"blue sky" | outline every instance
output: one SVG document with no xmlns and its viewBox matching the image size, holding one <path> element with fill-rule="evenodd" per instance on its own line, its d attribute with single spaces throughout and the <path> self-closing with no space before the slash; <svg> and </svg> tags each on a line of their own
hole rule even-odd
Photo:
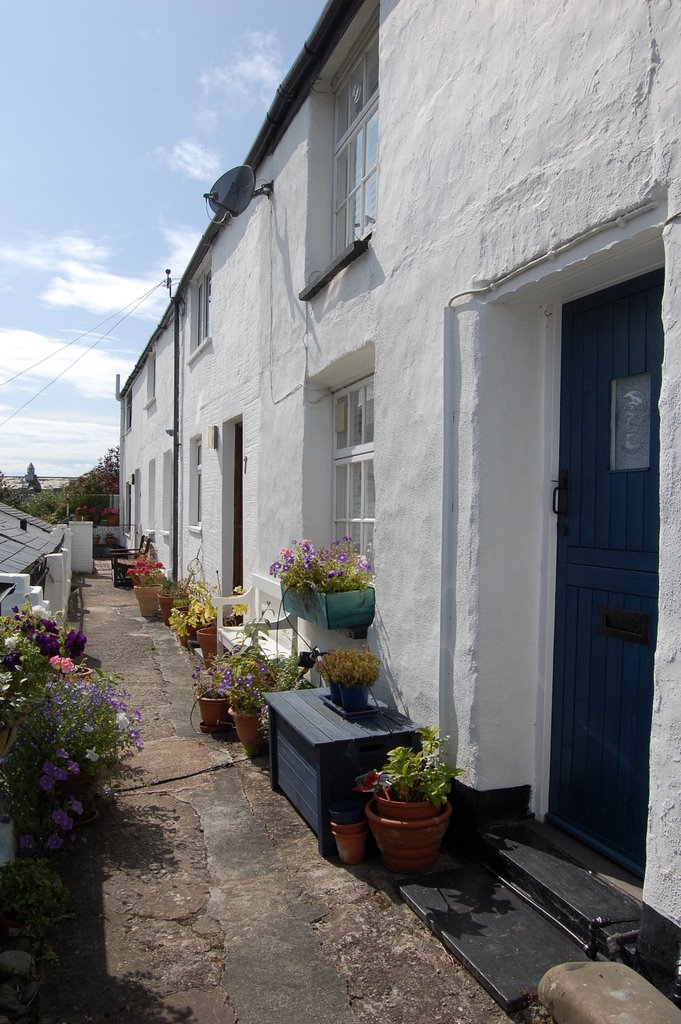
<svg viewBox="0 0 681 1024">
<path fill-rule="evenodd" d="M 223 0 L 118 0 L 114 5 L 90 0 L 35 0 L 28 4 L 0 0 L 0 470 L 7 475 L 23 474 L 32 461 L 39 476 L 76 475 L 92 467 L 118 439 L 119 408 L 114 396 L 117 372 L 124 382 L 169 301 L 162 283 L 166 266 L 177 281 L 208 223 L 203 195 L 222 172 L 243 161 L 279 85 L 323 9 L 323 0 L 262 0 L 256 5 Z M 151 290 L 151 295 L 133 310 L 136 301 Z"/>
</svg>

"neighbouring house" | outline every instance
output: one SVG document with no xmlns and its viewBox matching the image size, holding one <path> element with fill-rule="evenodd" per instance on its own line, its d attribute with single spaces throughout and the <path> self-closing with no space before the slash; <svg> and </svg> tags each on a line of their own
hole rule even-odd
<svg viewBox="0 0 681 1024">
<path fill-rule="evenodd" d="M 321 544 L 348 533 L 376 565 L 376 618 L 367 638 L 384 662 L 379 695 L 451 736 L 474 816 L 491 803 L 547 819 L 644 877 L 640 950 L 671 969 L 681 934 L 681 760 L 681 573 L 681 7 L 621 0 L 586 9 L 574 0 L 542 5 L 330 0 L 283 83 L 245 161 L 266 188 L 238 217 L 210 224 L 133 372 L 120 390 L 122 507 L 139 534 L 152 534 L 159 557 L 180 576 L 193 564 L 227 593 L 233 584 L 264 576 L 282 546 L 302 536 Z M 299 622 L 305 640 L 327 647 L 338 639 Z"/>
<path fill-rule="evenodd" d="M 72 537 L 67 527 L 48 523 L 4 503 L 0 503 L 0 612 L 7 615 L 11 608 L 28 600 L 31 604 L 45 604 L 54 613 L 66 611 L 71 588 L 71 555 Z"/>
</svg>

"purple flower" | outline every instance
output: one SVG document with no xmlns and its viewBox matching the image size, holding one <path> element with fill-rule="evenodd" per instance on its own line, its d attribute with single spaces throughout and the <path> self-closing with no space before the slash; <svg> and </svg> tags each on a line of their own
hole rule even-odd
<svg viewBox="0 0 681 1024">
<path fill-rule="evenodd" d="M 73 812 L 78 815 L 82 815 L 83 811 L 83 807 L 82 803 L 75 798 L 76 797 L 71 796 L 70 801 L 70 806 Z"/>
<path fill-rule="evenodd" d="M 47 840 L 47 847 L 52 850 L 60 849 L 63 845 L 63 839 L 56 834 L 51 834 Z"/>
<path fill-rule="evenodd" d="M 8 670 L 11 671 L 18 667 L 21 663 L 21 654 L 17 650 L 3 657 L 2 662 L 3 667 Z"/>
<path fill-rule="evenodd" d="M 43 764 L 41 771 L 46 775 L 55 776 L 57 770 L 55 765 L 48 761 Z"/>
<path fill-rule="evenodd" d="M 66 831 L 67 831 L 73 828 L 73 819 L 63 810 L 54 810 L 51 816 L 53 822 Z"/>
<path fill-rule="evenodd" d="M 78 763 L 74 761 L 70 761 L 67 766 L 69 773 L 74 774 L 79 774 L 80 770 Z"/>
<path fill-rule="evenodd" d="M 19 837 L 19 847 L 22 849 L 30 849 L 34 847 L 34 836 L 26 834 Z"/>
<path fill-rule="evenodd" d="M 143 750 L 145 746 L 144 742 L 142 740 L 138 740 L 135 744 L 136 749 L 139 751 Z"/>
<path fill-rule="evenodd" d="M 51 790 L 53 787 L 54 779 L 47 775 L 41 775 L 38 781 L 39 786 L 44 790 L 47 791 Z"/>
<path fill-rule="evenodd" d="M 55 756 L 64 759 L 68 759 L 69 756 L 67 751 L 61 747 L 55 751 Z"/>
<path fill-rule="evenodd" d="M 68 773 L 65 769 L 61 768 L 57 768 L 55 771 L 54 778 L 59 781 L 65 781 L 68 777 Z"/>
<path fill-rule="evenodd" d="M 337 558 L 338 562 L 345 563 L 348 561 L 348 556 L 346 552 L 342 551 L 340 551 L 337 556 Z"/>
</svg>

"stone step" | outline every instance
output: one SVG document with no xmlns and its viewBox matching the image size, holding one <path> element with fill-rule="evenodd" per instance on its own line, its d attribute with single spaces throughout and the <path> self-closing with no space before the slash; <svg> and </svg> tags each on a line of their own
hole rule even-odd
<svg viewBox="0 0 681 1024">
<path fill-rule="evenodd" d="M 635 898 L 609 884 L 547 839 L 536 827 L 523 824 L 493 826 L 481 834 L 478 855 L 502 878 L 515 884 L 578 937 L 588 948 L 588 953 L 612 956 L 618 936 L 638 929 L 642 907 Z M 618 948 L 626 958 L 627 949 L 625 945 Z"/>
<path fill-rule="evenodd" d="M 518 894 L 506 886 L 484 867 L 471 863 L 465 863 L 450 871 L 400 880 L 396 883 L 399 893 L 440 940 L 507 1012 L 511 1013 L 522 1008 L 534 994 L 543 975 L 556 964 L 585 961 L 587 957 L 580 946 L 533 908 Z"/>
</svg>

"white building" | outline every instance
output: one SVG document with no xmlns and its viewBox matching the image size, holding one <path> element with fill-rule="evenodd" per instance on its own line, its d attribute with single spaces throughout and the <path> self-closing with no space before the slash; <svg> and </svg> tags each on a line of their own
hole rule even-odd
<svg viewBox="0 0 681 1024">
<path fill-rule="evenodd" d="M 681 689 L 678 616 L 681 605 L 681 219 L 680 91 L 681 7 L 672 3 L 604 0 L 588 9 L 572 0 L 551 5 L 331 0 L 284 83 L 246 160 L 274 194 L 256 197 L 240 217 L 208 228 L 162 321 L 121 392 L 124 501 L 138 534 L 152 532 L 159 557 L 181 576 L 195 559 L 209 583 L 218 572 L 223 589 L 267 571 L 282 546 L 305 535 L 320 545 L 349 530 L 371 553 L 376 566 L 377 613 L 368 641 L 384 661 L 380 695 L 451 735 L 472 806 L 526 806 L 645 876 L 641 947 L 650 958 L 672 963 L 681 926 L 679 766 Z M 310 630 L 310 641 L 335 642 Z"/>
</svg>

